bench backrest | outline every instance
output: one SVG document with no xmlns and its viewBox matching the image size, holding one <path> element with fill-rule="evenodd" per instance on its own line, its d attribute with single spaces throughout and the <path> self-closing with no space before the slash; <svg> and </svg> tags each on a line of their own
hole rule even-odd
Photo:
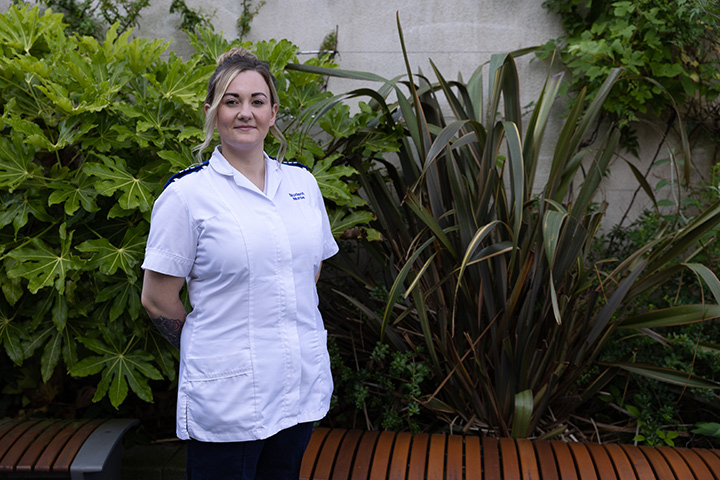
<svg viewBox="0 0 720 480">
<path fill-rule="evenodd" d="M 545 479 L 576 480 L 597 479 L 684 479 L 720 480 L 720 450 L 661 447 L 639 447 L 629 445 L 582 443 L 436 434 L 418 434 L 319 428 L 314 432 L 303 460 L 300 480 L 343 479 L 447 479 L 502 479 L 506 480 Z"/>
</svg>

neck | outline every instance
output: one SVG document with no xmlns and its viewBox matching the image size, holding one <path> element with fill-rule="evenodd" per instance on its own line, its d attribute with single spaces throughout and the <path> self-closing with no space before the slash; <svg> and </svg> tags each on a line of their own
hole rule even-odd
<svg viewBox="0 0 720 480">
<path fill-rule="evenodd" d="M 253 152 L 240 152 L 234 151 L 223 146 L 221 152 L 230 165 L 241 173 L 262 191 L 264 191 L 265 173 L 265 168 L 264 153 L 262 148 L 254 150 Z"/>
</svg>

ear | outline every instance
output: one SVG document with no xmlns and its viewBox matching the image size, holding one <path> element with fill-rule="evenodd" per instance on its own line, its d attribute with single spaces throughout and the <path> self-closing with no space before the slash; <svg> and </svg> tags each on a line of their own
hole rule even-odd
<svg viewBox="0 0 720 480">
<path fill-rule="evenodd" d="M 205 103 L 203 107 L 204 112 L 207 117 L 207 113 L 211 106 L 210 104 L 206 103 Z"/>
<path fill-rule="evenodd" d="M 272 116 L 270 122 L 270 126 L 273 126 L 275 123 L 277 113 L 279 109 L 279 105 L 277 103 L 273 105 L 272 110 L 273 111 Z"/>
</svg>

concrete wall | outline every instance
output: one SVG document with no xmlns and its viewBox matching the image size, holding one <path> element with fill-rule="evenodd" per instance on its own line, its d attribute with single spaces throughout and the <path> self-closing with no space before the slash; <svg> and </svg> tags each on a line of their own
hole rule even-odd
<svg viewBox="0 0 720 480">
<path fill-rule="evenodd" d="M 342 69 L 369 71 L 389 78 L 405 72 L 396 22 L 396 13 L 401 22 L 413 71 L 420 70 L 434 80 L 429 59 L 433 61 L 446 78 L 455 79 L 459 73 L 467 79 L 478 66 L 487 62 L 491 55 L 542 44 L 563 33 L 558 18 L 543 9 L 541 0 L 369 0 L 267 0 L 253 21 L 247 39 L 253 41 L 285 38 L 293 42 L 303 52 L 316 52 L 327 34 L 337 29 L 339 55 L 336 59 Z M 144 10 L 140 27 L 134 32 L 138 36 L 173 39 L 173 50 L 182 56 L 192 51 L 184 34 L 177 31 L 181 15 L 168 13 L 171 0 L 152 0 L 151 5 Z M 607 222 L 614 223 L 620 220 L 635 190 L 637 184 L 624 162 L 618 159 L 614 164 L 611 178 L 604 187 L 605 198 L 610 202 Z M 239 0 L 218 0 L 210 4 L 202 0 L 186 0 L 188 6 L 212 15 L 215 31 L 222 31 L 227 38 L 236 38 L 236 21 L 242 10 Z M 518 60 L 523 106 L 536 99 L 548 72 L 548 64 L 529 55 Z M 645 171 L 649 156 L 655 152 L 659 136 L 650 128 L 642 143 L 646 159 L 638 163 L 640 170 Z M 561 125 L 556 121 L 548 133 L 540 174 L 549 167 L 554 137 Z M 333 93 L 341 93 L 364 86 L 356 81 L 331 79 L 328 86 Z M 649 203 L 642 192 L 634 205 L 632 217 Z M 11 0 L 0 0 L 0 12 L 6 9 Z M 312 53 L 302 53 L 301 60 Z"/>
</svg>

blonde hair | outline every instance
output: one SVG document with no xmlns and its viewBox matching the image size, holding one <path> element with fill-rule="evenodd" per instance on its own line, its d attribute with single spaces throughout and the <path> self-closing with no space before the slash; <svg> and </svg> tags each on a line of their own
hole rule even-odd
<svg viewBox="0 0 720 480">
<path fill-rule="evenodd" d="M 272 106 L 279 105 L 279 100 L 275 85 L 275 78 L 271 73 L 268 63 L 260 60 L 251 52 L 243 48 L 235 47 L 221 55 L 217 61 L 217 68 L 209 80 L 207 96 L 204 103 L 210 106 L 206 113 L 204 129 L 205 139 L 201 144 L 193 148 L 198 161 L 202 162 L 202 153 L 212 142 L 217 120 L 217 109 L 229 85 L 238 74 L 245 71 L 255 71 L 261 75 L 269 88 Z M 282 162 L 287 147 L 287 143 L 282 133 L 276 125 L 272 125 L 269 132 L 279 141 L 280 145 L 277 156 L 277 161 Z"/>
</svg>

